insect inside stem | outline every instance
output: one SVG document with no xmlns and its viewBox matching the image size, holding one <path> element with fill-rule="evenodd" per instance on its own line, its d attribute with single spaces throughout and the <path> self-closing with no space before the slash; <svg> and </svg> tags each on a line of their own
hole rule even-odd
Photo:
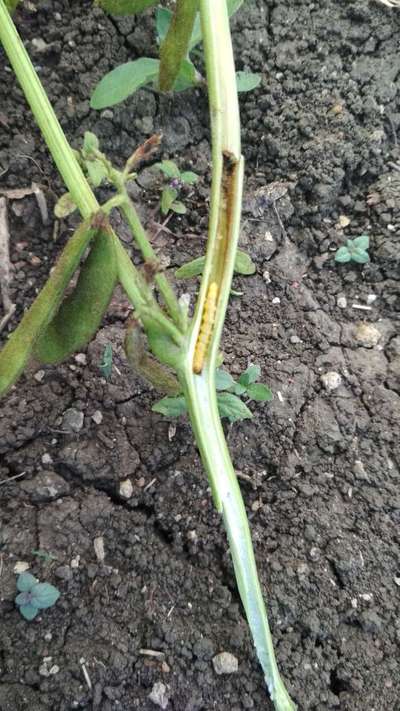
<svg viewBox="0 0 400 711">
<path fill-rule="evenodd" d="M 195 348 L 193 363 L 193 373 L 200 374 L 203 368 L 206 354 L 210 341 L 216 314 L 217 303 L 219 288 L 217 282 L 212 282 L 209 286 L 204 306 L 201 325 Z"/>
</svg>

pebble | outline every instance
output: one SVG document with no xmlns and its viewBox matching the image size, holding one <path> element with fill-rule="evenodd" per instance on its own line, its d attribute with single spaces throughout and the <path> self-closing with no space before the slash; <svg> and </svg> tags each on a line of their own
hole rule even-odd
<svg viewBox="0 0 400 711">
<path fill-rule="evenodd" d="M 367 304 L 370 305 L 374 303 L 377 299 L 378 298 L 376 294 L 372 294 L 372 293 L 367 295 Z"/>
<path fill-rule="evenodd" d="M 329 371 L 321 376 L 321 380 L 326 390 L 331 391 L 337 389 L 341 385 L 342 381 L 340 374 L 334 371 Z"/>
<path fill-rule="evenodd" d="M 228 652 L 221 652 L 212 659 L 213 665 L 215 671 L 217 675 L 237 673 L 238 669 L 238 659 L 232 654 Z"/>
<path fill-rule="evenodd" d="M 149 698 L 154 704 L 162 709 L 166 709 L 168 705 L 169 701 L 169 697 L 167 694 L 167 689 L 166 685 L 161 682 L 156 682 L 153 686 L 150 695 L 149 693 Z"/>
<path fill-rule="evenodd" d="M 87 363 L 87 359 L 86 354 L 82 353 L 79 353 L 75 355 L 75 360 L 78 364 L 82 365 L 86 365 Z"/>
<path fill-rule="evenodd" d="M 104 561 L 105 557 L 104 541 L 103 537 L 96 537 L 93 542 L 95 553 L 97 560 L 101 563 Z"/>
<path fill-rule="evenodd" d="M 371 324 L 365 323 L 360 323 L 357 327 L 355 333 L 355 338 L 358 343 L 363 346 L 369 348 L 376 346 L 381 338 L 381 333 L 376 327 Z"/>
<path fill-rule="evenodd" d="M 45 371 L 43 370 L 38 370 L 34 375 L 35 380 L 40 383 L 42 382 L 45 376 Z"/>
<path fill-rule="evenodd" d="M 272 300 L 272 304 L 280 304 L 280 298 L 278 297 L 274 297 Z"/>
<path fill-rule="evenodd" d="M 290 336 L 290 339 L 289 339 L 292 344 L 297 344 L 301 343 L 301 339 L 296 335 L 294 335 Z"/>
<path fill-rule="evenodd" d="M 126 499 L 130 499 L 132 497 L 133 493 L 133 485 L 130 479 L 126 479 L 122 481 L 121 481 L 119 485 L 119 494 L 122 498 Z"/>
<path fill-rule="evenodd" d="M 339 296 L 337 299 L 337 305 L 338 307 L 343 309 L 347 307 L 347 300 L 345 296 Z"/>
<path fill-rule="evenodd" d="M 96 410 L 93 414 L 92 416 L 92 420 L 96 423 L 95 424 L 99 425 L 101 424 L 103 420 L 103 416 L 100 410 Z"/>
<path fill-rule="evenodd" d="M 30 567 L 29 563 L 25 561 L 17 561 L 13 569 L 13 572 L 18 575 L 22 573 L 27 571 Z"/>
<path fill-rule="evenodd" d="M 42 460 L 41 460 L 44 465 L 53 463 L 53 460 L 50 454 L 48 453 L 44 453 L 42 456 Z"/>
<path fill-rule="evenodd" d="M 84 416 L 83 412 L 79 411 L 74 408 L 70 408 L 65 411 L 63 418 L 62 425 L 64 429 L 70 432 L 78 432 L 82 429 L 84 421 Z"/>
<path fill-rule="evenodd" d="M 20 485 L 21 489 L 30 495 L 33 502 L 44 502 L 64 496 L 69 494 L 70 489 L 70 485 L 54 471 L 47 470 L 38 472 L 34 478 L 23 481 Z"/>
<path fill-rule="evenodd" d="M 271 283 L 270 272 L 267 270 L 266 269 L 263 273 L 263 279 L 267 284 Z"/>
</svg>

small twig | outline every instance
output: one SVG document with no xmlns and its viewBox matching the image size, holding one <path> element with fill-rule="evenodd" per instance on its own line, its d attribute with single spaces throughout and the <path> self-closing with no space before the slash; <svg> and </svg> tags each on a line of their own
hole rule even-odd
<svg viewBox="0 0 400 711">
<path fill-rule="evenodd" d="M 26 471 L 23 472 L 18 474 L 17 474 L 2 481 L 0 481 L 0 486 L 3 485 L 7 484 L 12 481 L 13 481 L 22 477 L 26 474 Z"/>
<path fill-rule="evenodd" d="M 13 314 L 16 308 L 9 296 L 9 289 L 11 269 L 10 264 L 9 241 L 9 234 L 7 216 L 7 207 L 6 198 L 0 197 L 0 287 L 3 306 L 5 314 L 0 321 L 0 333 Z"/>
</svg>

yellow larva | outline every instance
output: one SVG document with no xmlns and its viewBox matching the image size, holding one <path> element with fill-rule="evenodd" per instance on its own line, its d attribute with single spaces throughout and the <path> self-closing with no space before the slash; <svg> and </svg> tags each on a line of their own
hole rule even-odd
<svg viewBox="0 0 400 711">
<path fill-rule="evenodd" d="M 215 319 L 218 294 L 218 285 L 216 282 L 212 282 L 209 286 L 205 302 L 200 330 L 195 348 L 193 363 L 193 370 L 195 374 L 200 374 L 203 368 L 206 353 L 211 336 L 213 326 Z"/>
</svg>

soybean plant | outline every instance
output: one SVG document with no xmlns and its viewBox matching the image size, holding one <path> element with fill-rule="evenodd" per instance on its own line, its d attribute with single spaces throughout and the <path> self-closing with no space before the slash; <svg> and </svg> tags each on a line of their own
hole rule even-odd
<svg viewBox="0 0 400 711">
<path fill-rule="evenodd" d="M 83 155 L 77 156 L 70 147 L 11 19 L 5 0 L 0 0 L 0 40 L 74 204 L 79 208 L 83 221 L 65 247 L 49 279 L 0 354 L 0 394 L 5 392 L 19 376 L 30 358 L 46 363 L 57 362 L 85 344 L 95 333 L 116 283 L 121 284 L 134 308 L 133 339 L 129 339 L 130 356 L 140 367 L 145 359 L 137 336 L 145 338 L 151 354 L 147 376 L 160 383 L 172 374 L 185 398 L 195 438 L 209 479 L 216 508 L 223 518 L 227 533 L 238 587 L 271 698 L 277 711 L 293 711 L 295 707 L 287 692 L 278 670 L 255 562 L 247 516 L 225 439 L 218 410 L 215 377 L 221 334 L 230 292 L 238 241 L 242 198 L 243 164 L 240 142 L 240 128 L 235 71 L 226 0 L 198 0 L 207 76 L 212 138 L 212 183 L 207 252 L 194 316 L 190 318 L 186 303 L 179 299 L 158 261 L 126 188 L 127 179 L 135 167 L 139 155 L 133 154 L 122 169 L 114 168 L 101 152 L 93 134 L 87 137 Z M 127 222 L 144 261 L 143 271 L 137 268 L 110 225 L 109 212 L 117 208 Z M 183 61 L 180 46 L 183 31 L 179 19 L 184 10 L 192 11 L 193 0 L 178 0 L 169 32 L 169 50 Z M 115 186 L 116 194 L 103 206 L 99 205 L 88 179 L 95 185 L 101 176 Z M 64 291 L 88 247 L 89 255 L 83 265 L 74 292 L 63 300 Z M 168 84 L 180 67 L 179 61 L 171 62 L 171 56 L 159 72 Z M 82 159 L 86 166 L 87 179 L 83 171 Z M 141 2 L 142 8 L 153 3 Z"/>
</svg>

